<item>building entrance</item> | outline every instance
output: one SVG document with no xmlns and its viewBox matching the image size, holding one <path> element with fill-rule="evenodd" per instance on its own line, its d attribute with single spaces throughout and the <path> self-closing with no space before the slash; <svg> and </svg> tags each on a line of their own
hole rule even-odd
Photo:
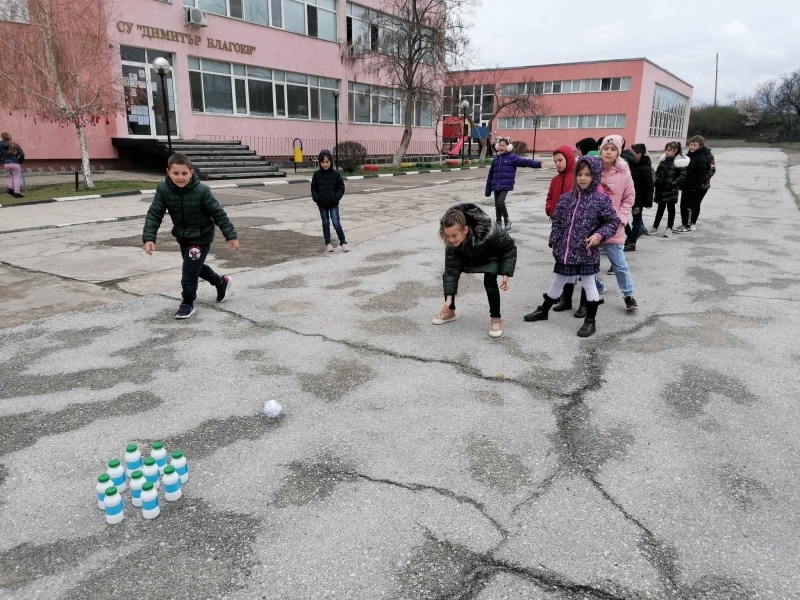
<svg viewBox="0 0 800 600">
<path fill-rule="evenodd" d="M 121 46 L 122 73 L 125 96 L 126 116 L 129 137 L 151 137 L 166 138 L 167 132 L 164 108 L 164 90 L 159 76 L 152 68 L 152 61 L 159 57 L 165 58 L 173 67 L 173 54 L 164 52 L 127 46 Z M 177 117 L 177 98 L 175 92 L 174 73 L 170 72 L 164 79 L 167 97 L 167 109 L 169 113 L 170 132 L 173 137 L 178 138 L 179 127 Z"/>
</svg>

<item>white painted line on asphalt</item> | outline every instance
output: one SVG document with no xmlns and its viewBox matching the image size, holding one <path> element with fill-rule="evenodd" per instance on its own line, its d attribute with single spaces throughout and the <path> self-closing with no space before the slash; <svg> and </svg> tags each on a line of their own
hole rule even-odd
<svg viewBox="0 0 800 600">
<path fill-rule="evenodd" d="M 480 167 L 474 166 L 470 167 L 467 168 L 470 170 L 475 170 L 479 168 Z"/>
<path fill-rule="evenodd" d="M 459 171 L 463 169 L 461 168 L 456 167 L 451 169 L 449 170 L 451 171 Z"/>
<path fill-rule="evenodd" d="M 359 190 L 363 193 L 368 192 L 380 191 L 385 189 L 387 189 L 382 187 L 380 188 L 375 188 Z"/>
<path fill-rule="evenodd" d="M 417 175 L 421 172 L 417 171 L 410 171 L 406 172 L 406 175 Z"/>
<path fill-rule="evenodd" d="M 474 180 L 479 178 L 477 177 L 465 177 L 464 179 L 463 177 L 461 181 Z"/>
<path fill-rule="evenodd" d="M 154 194 L 156 191 L 156 189 L 152 189 L 150 190 L 139 190 L 140 194 L 145 195 Z"/>
<path fill-rule="evenodd" d="M 98 194 L 93 195 L 89 195 L 77 196 L 66 197 L 54 198 L 57 202 L 62 202 L 67 201 L 76 200 L 97 199 L 102 197 Z"/>
<path fill-rule="evenodd" d="M 395 175 L 393 174 L 378 174 L 378 176 L 379 178 L 392 177 Z"/>
<path fill-rule="evenodd" d="M 441 170 L 431 170 L 428 172 L 433 173 L 440 173 L 443 171 Z"/>
<path fill-rule="evenodd" d="M 442 184 L 449 183 L 449 181 L 448 180 L 445 180 L 441 181 L 437 181 L 431 182 L 434 184 Z"/>
<path fill-rule="evenodd" d="M 60 228 L 73 226 L 87 224 L 92 224 L 101 223 L 112 222 L 120 220 L 117 216 L 113 218 L 108 218 L 74 222 L 54 225 L 53 227 Z"/>
<path fill-rule="evenodd" d="M 288 181 L 284 180 L 279 180 L 281 181 L 267 181 L 261 182 L 262 184 L 266 186 L 273 185 L 284 185 L 288 184 Z"/>
<path fill-rule="evenodd" d="M 359 180 L 364 179 L 364 176 L 349 176 L 345 178 L 348 180 Z"/>
<path fill-rule="evenodd" d="M 226 184 L 214 185 L 212 189 L 224 189 L 235 188 L 239 187 L 238 184 L 230 183 L 232 184 Z"/>
</svg>

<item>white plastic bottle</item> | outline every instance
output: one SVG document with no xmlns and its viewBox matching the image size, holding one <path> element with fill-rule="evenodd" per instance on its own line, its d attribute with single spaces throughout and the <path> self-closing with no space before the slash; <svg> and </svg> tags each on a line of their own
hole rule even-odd
<svg viewBox="0 0 800 600">
<path fill-rule="evenodd" d="M 176 450 L 172 452 L 170 464 L 174 467 L 180 478 L 182 484 L 186 483 L 189 479 L 188 463 L 181 450 Z"/>
<path fill-rule="evenodd" d="M 163 478 L 164 486 L 164 496 L 166 501 L 175 501 L 181 498 L 182 494 L 180 478 L 176 472 L 174 466 L 168 465 L 165 469 Z"/>
<path fill-rule="evenodd" d="M 112 485 L 110 482 L 110 477 L 107 473 L 103 473 L 98 476 L 97 480 L 98 482 L 96 486 L 97 501 L 99 509 L 105 511 L 105 506 L 104 502 L 105 494 L 105 490 Z"/>
<path fill-rule="evenodd" d="M 119 459 L 114 459 L 110 461 L 109 460 L 107 472 L 111 479 L 111 483 L 121 495 L 127 488 L 127 483 L 124 468 L 122 467 Z"/>
<path fill-rule="evenodd" d="M 131 491 L 131 504 L 135 507 L 141 507 L 142 503 L 141 496 L 143 485 L 146 481 L 141 470 L 136 470 L 131 473 L 130 487 Z"/>
<path fill-rule="evenodd" d="M 129 478 L 132 472 L 142 467 L 142 458 L 140 452 L 135 444 L 128 444 L 126 447 L 126 452 L 124 456 L 126 473 Z"/>
<path fill-rule="evenodd" d="M 159 470 L 155 463 L 155 459 L 149 457 L 143 460 L 145 461 L 141 470 L 147 482 L 152 483 L 155 490 L 158 490 L 160 485 L 159 476 Z"/>
<path fill-rule="evenodd" d="M 155 459 L 156 465 L 158 466 L 160 474 L 164 475 L 163 474 L 164 468 L 166 467 L 168 458 L 166 448 L 165 450 L 164 445 L 162 441 L 157 441 L 152 444 L 150 456 Z"/>
<path fill-rule="evenodd" d="M 160 510 L 157 490 L 154 488 L 152 483 L 145 481 L 142 486 L 141 497 L 142 515 L 144 519 L 154 519 L 160 514 Z"/>
<path fill-rule="evenodd" d="M 124 519 L 124 503 L 122 498 L 116 487 L 113 486 L 106 489 L 104 501 L 106 509 L 106 522 L 111 525 L 119 523 Z"/>
</svg>

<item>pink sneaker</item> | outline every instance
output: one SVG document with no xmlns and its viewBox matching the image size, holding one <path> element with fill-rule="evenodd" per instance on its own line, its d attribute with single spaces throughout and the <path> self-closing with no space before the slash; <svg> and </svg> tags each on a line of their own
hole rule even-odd
<svg viewBox="0 0 800 600">
<path fill-rule="evenodd" d="M 326 252 L 334 252 L 334 248 L 333 248 L 332 244 L 327 244 L 325 248 Z"/>
<path fill-rule="evenodd" d="M 341 244 L 341 248 L 343 252 L 349 252 L 350 250 L 348 244 L 344 243 L 345 244 Z"/>
</svg>

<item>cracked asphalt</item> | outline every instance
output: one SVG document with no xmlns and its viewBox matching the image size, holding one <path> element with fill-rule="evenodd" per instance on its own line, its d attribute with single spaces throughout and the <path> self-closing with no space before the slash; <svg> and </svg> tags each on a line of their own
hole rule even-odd
<svg viewBox="0 0 800 600">
<path fill-rule="evenodd" d="M 236 279 L 230 301 L 217 306 L 209 287 L 201 285 L 196 316 L 176 323 L 175 254 L 166 241 L 162 254 L 147 262 L 136 244 L 137 220 L 0 234 L 4 284 L 0 284 L 0 598 L 146 598 L 470 600 L 575 599 L 723 599 L 800 598 L 800 477 L 800 389 L 799 170 L 778 150 L 728 149 L 715 152 L 718 168 L 696 232 L 668 239 L 645 236 L 629 259 L 641 310 L 628 314 L 612 276 L 600 275 L 608 287 L 594 338 L 577 338 L 579 321 L 562 312 L 539 324 L 522 322 L 553 278 L 543 197 L 551 172 L 523 172 L 509 202 L 519 253 L 517 273 L 502 299 L 506 333 L 496 341 L 487 336 L 489 321 L 481 277 L 463 277 L 457 322 L 438 328 L 429 323 L 441 304 L 442 249 L 434 219 L 453 200 L 482 200 L 482 179 L 408 184 L 345 197 L 341 219 L 358 231 L 352 253 L 321 254 L 307 198 L 244 206 L 229 200 L 229 215 L 258 250 L 242 257 L 221 252 L 209 262 Z M 107 526 L 93 496 L 96 475 L 131 442 L 146 446 L 156 439 L 186 452 L 192 474 L 179 503 L 162 503 L 162 516 L 147 522 L 128 504 L 122 525 Z M 260 411 L 268 398 L 283 403 L 283 417 L 271 422 Z"/>
</svg>

